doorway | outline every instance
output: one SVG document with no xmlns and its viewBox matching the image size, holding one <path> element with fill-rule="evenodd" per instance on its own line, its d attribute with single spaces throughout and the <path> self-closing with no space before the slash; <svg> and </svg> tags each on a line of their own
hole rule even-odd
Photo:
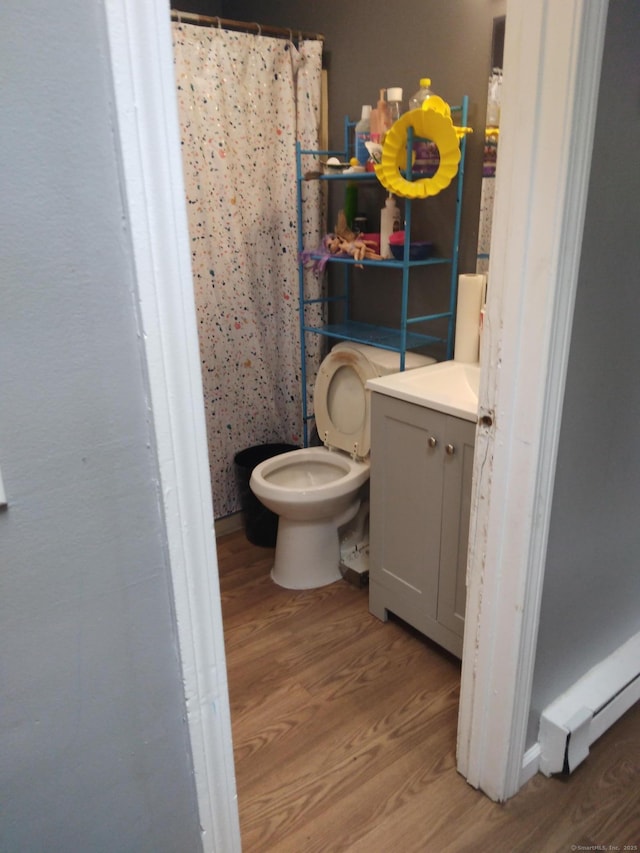
<svg viewBox="0 0 640 853">
<path fill-rule="evenodd" d="M 212 849 L 239 850 L 239 842 L 219 594 L 206 447 L 186 224 L 182 212 L 182 186 L 175 104 L 168 95 L 173 85 L 168 9 L 158 0 L 132 5 L 119 0 L 106 8 L 118 117 L 119 137 L 129 209 L 161 477 L 197 791 L 202 825 Z M 553 198 L 565 230 L 569 227 L 558 188 L 569 184 L 568 165 L 560 162 L 544 186 L 529 184 L 513 172 L 500 198 L 509 203 L 510 222 L 497 226 L 491 256 L 502 260 L 501 277 L 512 281 L 512 292 L 501 294 L 492 311 L 504 324 L 483 347 L 492 364 L 481 386 L 482 418 L 505 414 L 504 443 L 495 447 L 495 431 L 480 436 L 492 466 L 476 478 L 477 490 L 487 489 L 483 506 L 477 498 L 471 528 L 477 533 L 471 554 L 467 636 L 474 647 L 464 652 L 459 767 L 469 781 L 501 800 L 519 787 L 534 645 L 546 527 L 513 529 L 503 545 L 504 511 L 515 489 L 524 489 L 543 508 L 551 490 L 563 376 L 572 307 L 570 288 L 575 269 L 563 267 L 567 298 L 559 306 L 544 297 L 544 283 L 535 282 L 541 312 L 534 323 L 506 325 L 522 315 L 533 282 L 522 281 L 525 257 L 557 255 L 559 232 L 537 231 L 532 245 L 521 228 L 544 201 L 546 217 Z M 536 32 L 537 39 L 523 39 L 528 62 L 510 69 L 505 61 L 506 87 L 528 86 L 531 109 L 510 142 L 501 148 L 501 164 L 514 154 L 532 156 L 532 138 L 550 129 L 569 128 L 566 105 L 575 103 L 574 79 L 582 79 L 579 137 L 574 128 L 573 153 L 580 152 L 578 171 L 588 168 L 590 111 L 594 106 L 607 3 L 566 2 L 553 33 L 527 25 L 544 17 L 546 4 L 513 0 L 509 7 L 510 30 Z M 524 380 L 530 390 L 543 387 L 548 376 L 518 375 L 528 346 L 540 356 L 540 340 L 560 350 L 551 379 L 555 404 L 532 395 L 538 410 L 518 413 L 537 426 L 546 412 L 548 429 L 531 432 L 527 448 L 517 438 L 522 422 L 507 415 L 516 402 L 515 390 Z M 541 69 L 552 59 L 553 95 L 565 114 L 539 96 L 549 83 Z M 544 281 L 553 295 L 559 276 L 554 268 Z M 581 197 L 570 199 L 579 225 Z M 508 659 L 497 661 L 494 650 L 511 649 Z M 498 360 L 513 354 L 496 376 Z M 500 571 L 505 559 L 510 560 L 510 573 Z M 554 310 L 552 334 L 546 326 Z M 492 475 L 490 487 L 482 477 Z"/>
</svg>

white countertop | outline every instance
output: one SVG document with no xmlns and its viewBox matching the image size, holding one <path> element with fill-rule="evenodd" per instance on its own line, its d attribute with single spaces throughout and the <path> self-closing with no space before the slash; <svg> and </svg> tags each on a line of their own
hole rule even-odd
<svg viewBox="0 0 640 853">
<path fill-rule="evenodd" d="M 468 420 L 473 422 L 477 422 L 480 372 L 480 364 L 469 364 L 453 361 L 446 361 L 427 366 L 368 380 L 366 386 L 369 390 Z"/>
</svg>

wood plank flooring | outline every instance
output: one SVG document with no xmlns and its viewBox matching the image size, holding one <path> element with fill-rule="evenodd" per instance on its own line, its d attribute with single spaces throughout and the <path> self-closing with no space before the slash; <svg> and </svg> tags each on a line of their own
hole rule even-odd
<svg viewBox="0 0 640 853">
<path fill-rule="evenodd" d="M 640 707 L 635 707 L 593 747 L 590 755 L 571 777 L 536 777 L 507 804 L 496 804 L 469 786 L 454 768 L 460 672 L 459 662 L 399 621 L 381 622 L 368 613 L 367 591 L 342 582 L 314 591 L 289 591 L 277 587 L 268 576 L 274 551 L 249 544 L 241 531 L 218 539 L 218 550 L 243 853 L 388 853 L 430 853 L 434 851 L 503 851 L 513 853 L 553 853 L 603 844 L 603 849 L 637 850 L 640 843 Z"/>
</svg>

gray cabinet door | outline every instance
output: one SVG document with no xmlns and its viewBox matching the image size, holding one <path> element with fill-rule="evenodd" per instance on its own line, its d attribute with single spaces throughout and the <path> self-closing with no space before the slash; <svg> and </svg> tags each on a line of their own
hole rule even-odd
<svg viewBox="0 0 640 853">
<path fill-rule="evenodd" d="M 372 460 L 370 524 L 370 583 L 378 583 L 386 590 L 389 609 L 426 633 L 427 621 L 436 619 L 437 605 L 443 477 L 442 452 L 442 431 L 444 418 L 440 413 L 374 393 L 372 425 Z"/>
<path fill-rule="evenodd" d="M 439 581 L 437 621 L 463 637 L 466 596 L 466 574 L 475 434 L 475 424 L 458 418 L 447 417 L 445 452 L 443 458 L 444 467 Z"/>
</svg>

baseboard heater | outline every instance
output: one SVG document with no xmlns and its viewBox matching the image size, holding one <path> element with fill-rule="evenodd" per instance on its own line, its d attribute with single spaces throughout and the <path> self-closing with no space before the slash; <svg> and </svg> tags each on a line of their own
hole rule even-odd
<svg viewBox="0 0 640 853">
<path fill-rule="evenodd" d="M 557 773 L 571 773 L 588 755 L 590 746 L 640 698 L 640 633 L 639 632 L 603 661 L 594 667 L 544 710 L 541 717 L 539 734 L 540 756 L 539 769 L 548 776 Z"/>
</svg>

